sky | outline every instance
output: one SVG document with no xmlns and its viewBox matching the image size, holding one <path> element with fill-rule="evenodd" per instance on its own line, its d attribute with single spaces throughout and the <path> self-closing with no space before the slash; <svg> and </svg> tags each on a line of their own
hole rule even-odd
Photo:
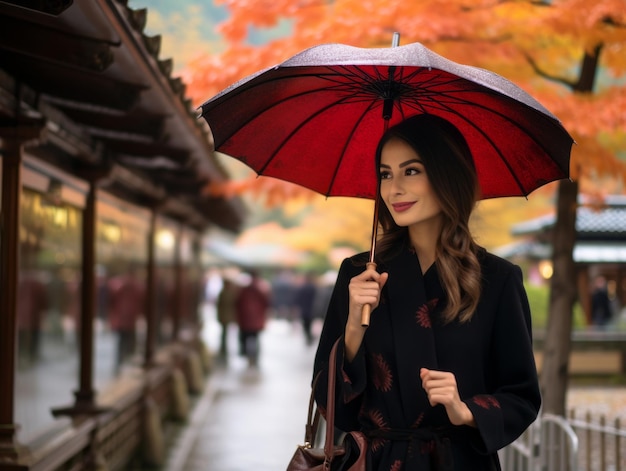
<svg viewBox="0 0 626 471">
<path fill-rule="evenodd" d="M 129 7 L 133 9 L 147 8 L 148 12 L 147 24 L 144 32 L 149 35 L 162 35 L 160 58 L 172 58 L 174 62 L 174 72 L 181 71 L 190 59 L 198 55 L 217 53 L 221 51 L 224 46 L 218 30 L 219 23 L 228 17 L 228 11 L 225 7 L 208 0 L 129 0 Z M 266 30 L 249 29 L 248 42 L 252 44 L 262 44 L 273 38 L 291 34 L 289 22 L 285 21 L 280 23 L 274 28 Z"/>
<path fill-rule="evenodd" d="M 202 54 L 219 52 L 222 47 L 220 36 L 216 30 L 217 24 L 228 16 L 227 10 L 223 7 L 215 6 L 211 1 L 187 0 L 129 0 L 129 7 L 133 9 L 148 8 L 148 20 L 144 32 L 149 35 L 162 35 L 160 58 L 173 58 L 175 71 L 182 69 L 191 58 L 198 54 Z"/>
</svg>

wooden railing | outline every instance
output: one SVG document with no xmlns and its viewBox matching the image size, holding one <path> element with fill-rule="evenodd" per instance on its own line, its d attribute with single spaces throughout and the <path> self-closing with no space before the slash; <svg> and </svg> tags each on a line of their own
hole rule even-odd
<svg viewBox="0 0 626 471">
<path fill-rule="evenodd" d="M 198 345 L 191 342 L 187 344 L 178 344 L 167 347 L 158 353 L 155 366 L 145 369 L 138 367 L 112 384 L 98 397 L 99 413 L 75 418 L 70 425 L 63 425 L 39 437 L 35 443 L 27 444 L 28 452 L 20 464 L 5 468 L 26 471 L 122 471 L 128 469 L 131 464 L 162 465 L 167 455 L 167 446 L 164 435 L 164 428 L 167 422 L 184 420 L 188 408 L 181 407 L 190 397 L 180 397 L 181 393 L 188 396 L 198 393 L 198 385 L 189 385 L 190 379 L 198 383 Z"/>
</svg>

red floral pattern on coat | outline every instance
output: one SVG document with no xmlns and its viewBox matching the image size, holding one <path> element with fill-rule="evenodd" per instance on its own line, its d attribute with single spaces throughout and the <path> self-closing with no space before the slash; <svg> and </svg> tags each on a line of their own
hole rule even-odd
<svg viewBox="0 0 626 471">
<path fill-rule="evenodd" d="M 374 354 L 372 357 L 372 382 L 376 389 L 383 392 L 388 392 L 391 390 L 393 382 L 393 377 L 391 369 L 381 354 Z"/>
<path fill-rule="evenodd" d="M 342 374 L 342 379 L 344 383 L 352 384 L 352 382 L 350 378 L 345 372 L 342 368 L 341 372 Z"/>
<path fill-rule="evenodd" d="M 416 320 L 419 325 L 424 328 L 432 328 L 431 316 L 430 315 L 438 303 L 438 299 L 432 299 L 426 303 L 421 306 L 416 313 Z"/>
<path fill-rule="evenodd" d="M 376 409 L 371 409 L 368 414 L 369 420 L 374 424 L 376 428 L 383 430 L 388 430 L 389 426 L 385 420 L 383 415 L 380 411 Z M 387 441 L 382 438 L 376 437 L 371 439 L 370 443 L 369 443 L 371 451 L 374 453 L 382 449 Z"/>
<path fill-rule="evenodd" d="M 473 398 L 472 401 L 478 406 L 488 410 L 494 408 L 500 409 L 500 404 L 498 400 L 494 396 L 488 395 L 481 395 Z"/>
<path fill-rule="evenodd" d="M 395 460 L 390 469 L 390 471 L 399 471 L 402 469 L 403 463 L 401 460 Z"/>
</svg>

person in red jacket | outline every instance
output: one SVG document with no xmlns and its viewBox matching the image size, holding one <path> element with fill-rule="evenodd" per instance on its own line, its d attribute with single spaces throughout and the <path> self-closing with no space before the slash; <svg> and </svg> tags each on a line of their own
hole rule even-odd
<svg viewBox="0 0 626 471">
<path fill-rule="evenodd" d="M 140 279 L 135 268 L 131 267 L 128 272 L 112 278 L 108 281 L 108 317 L 111 330 L 116 333 L 118 340 L 115 368 L 115 372 L 118 373 L 122 364 L 133 356 L 136 351 L 137 324 L 140 317 L 143 316 L 145 304 L 145 285 Z"/>
<path fill-rule="evenodd" d="M 264 329 L 266 320 L 267 313 L 270 303 L 270 295 L 269 290 L 256 271 L 250 271 L 251 280 L 248 285 L 239 290 L 235 303 L 235 308 L 236 318 L 239 329 L 240 354 L 246 356 L 251 367 L 258 367 L 259 347 L 259 333 Z"/>
</svg>

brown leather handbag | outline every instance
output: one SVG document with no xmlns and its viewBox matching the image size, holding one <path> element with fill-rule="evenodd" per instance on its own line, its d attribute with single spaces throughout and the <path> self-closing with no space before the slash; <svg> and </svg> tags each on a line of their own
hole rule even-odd
<svg viewBox="0 0 626 471">
<path fill-rule="evenodd" d="M 313 444 L 316 436 L 321 412 L 315 406 L 314 393 L 317 376 L 314 382 L 310 399 L 305 434 L 304 444 L 298 446 L 287 467 L 287 471 L 366 471 L 367 439 L 363 433 L 356 431 L 347 432 L 344 436 L 340 445 L 334 445 L 334 421 L 335 401 L 336 355 L 339 339 L 334 345 L 330 353 L 328 373 L 328 384 L 325 443 L 323 448 L 314 448 Z"/>
</svg>

